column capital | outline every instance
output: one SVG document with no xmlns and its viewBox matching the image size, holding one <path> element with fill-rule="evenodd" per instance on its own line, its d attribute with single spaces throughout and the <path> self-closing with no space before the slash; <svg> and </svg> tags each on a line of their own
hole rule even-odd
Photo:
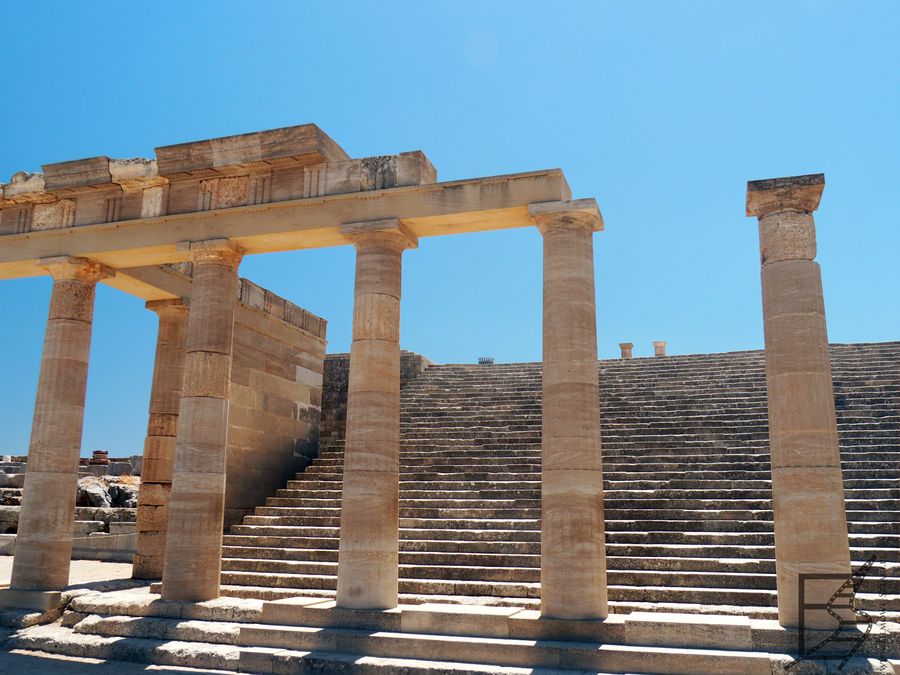
<svg viewBox="0 0 900 675">
<path fill-rule="evenodd" d="M 541 234 L 545 234 L 548 229 L 560 226 L 571 227 L 588 227 L 592 231 L 601 231 L 605 228 L 602 215 L 594 197 L 576 200 L 533 203 L 528 205 L 528 214 L 533 219 Z"/>
<path fill-rule="evenodd" d="M 227 265 L 235 268 L 239 266 L 245 252 L 243 248 L 226 238 L 219 238 L 206 240 L 187 242 L 180 242 L 176 248 L 180 251 L 189 251 L 191 263 L 207 263 Z"/>
<path fill-rule="evenodd" d="M 748 180 L 746 198 L 746 215 L 761 218 L 776 212 L 790 211 L 813 212 L 818 208 L 825 182 L 823 173 L 750 181 Z"/>
<path fill-rule="evenodd" d="M 397 218 L 347 223 L 340 226 L 340 233 L 346 237 L 357 249 L 370 246 L 384 246 L 402 250 L 418 247 L 418 238 L 409 228 Z"/>
<path fill-rule="evenodd" d="M 38 261 L 41 266 L 45 268 L 55 281 L 74 280 L 92 283 L 96 283 L 102 279 L 115 276 L 115 270 L 95 261 L 81 257 L 58 256 L 54 257 L 43 258 Z"/>
<path fill-rule="evenodd" d="M 188 311 L 188 301 L 184 298 L 169 299 L 153 300 L 145 302 L 145 308 L 160 315 L 167 313 L 183 313 Z"/>
</svg>

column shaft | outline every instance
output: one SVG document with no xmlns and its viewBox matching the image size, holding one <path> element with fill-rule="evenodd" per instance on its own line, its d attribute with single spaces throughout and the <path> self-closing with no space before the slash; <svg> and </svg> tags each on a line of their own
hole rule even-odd
<svg viewBox="0 0 900 675">
<path fill-rule="evenodd" d="M 201 601 L 215 598 L 219 596 L 226 473 L 226 455 L 233 328 L 237 286 L 237 270 L 241 257 L 241 251 L 228 241 L 216 240 L 191 244 L 193 275 L 191 306 L 187 322 L 182 395 L 180 404 L 163 573 L 162 593 L 163 599 L 175 601 Z"/>
<path fill-rule="evenodd" d="M 337 597 L 337 605 L 344 607 L 375 609 L 396 607 L 398 599 L 400 354 L 399 335 L 402 255 L 404 249 L 415 245 L 415 239 L 396 221 L 372 223 L 371 229 L 347 226 L 357 252 L 353 325 L 344 462 Z"/>
<path fill-rule="evenodd" d="M 74 520 L 77 477 L 81 442 L 96 282 L 109 272 L 99 264 L 80 258 L 61 258 L 48 261 L 47 268 L 54 277 L 42 359 L 10 588 L 16 590 L 54 591 L 63 589 L 68 585 Z"/>
<path fill-rule="evenodd" d="M 593 199 L 574 202 L 534 205 L 530 209 L 542 234 L 544 255 L 543 272 L 543 414 L 541 568 L 541 615 L 569 619 L 599 619 L 607 616 L 607 600 L 596 321 L 592 234 L 603 225 Z"/>
<path fill-rule="evenodd" d="M 158 313 L 159 323 L 153 379 L 150 400 L 147 436 L 145 440 L 136 520 L 137 542 L 137 553 L 134 557 L 132 577 L 138 579 L 157 579 L 162 577 L 170 494 L 175 454 L 177 425 L 182 387 L 185 337 L 188 312 L 183 300 L 163 300 L 147 302 L 147 308 Z"/>
<path fill-rule="evenodd" d="M 838 621 L 823 609 L 805 609 L 800 604 L 801 574 L 830 574 L 836 578 L 805 581 L 805 603 L 826 604 L 851 572 L 848 534 L 820 270 L 815 258 L 815 227 L 811 211 L 817 206 L 823 183 L 820 176 L 751 183 L 748 192 L 748 215 L 759 215 L 763 308 L 765 341 L 779 622 L 785 626 L 798 626 L 801 620 L 806 627 L 835 628 Z M 837 601 L 835 611 L 850 620 L 852 616 L 845 601 Z M 798 187 L 792 183 L 817 178 L 820 182 Z M 804 200 L 812 191 L 814 203 Z"/>
</svg>

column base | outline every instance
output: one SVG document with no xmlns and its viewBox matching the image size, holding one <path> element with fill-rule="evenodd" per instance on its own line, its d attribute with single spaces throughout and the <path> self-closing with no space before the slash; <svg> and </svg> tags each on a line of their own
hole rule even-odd
<svg viewBox="0 0 900 675">
<path fill-rule="evenodd" d="M 60 604 L 62 593 L 57 591 L 22 590 L 8 589 L 2 589 L 0 592 L 0 608 L 5 608 L 28 609 L 42 611 L 46 611 L 58 608 Z"/>
</svg>

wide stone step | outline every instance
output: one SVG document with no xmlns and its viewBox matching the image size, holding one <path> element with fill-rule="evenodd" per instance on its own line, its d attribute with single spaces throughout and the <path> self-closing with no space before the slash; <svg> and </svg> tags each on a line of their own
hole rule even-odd
<svg viewBox="0 0 900 675">
<path fill-rule="evenodd" d="M 538 582 L 540 577 L 539 568 L 530 568 L 464 565 L 444 566 L 400 564 L 399 569 L 400 579 L 437 579 L 467 581 Z M 330 563 L 287 560 L 266 560 L 241 558 L 237 559 L 225 558 L 223 562 L 223 571 L 248 572 L 263 572 L 268 573 L 337 576 L 337 563 Z"/>
<path fill-rule="evenodd" d="M 674 602 L 713 605 L 719 604 L 723 605 L 776 606 L 777 602 L 775 590 L 736 588 L 710 588 L 659 586 L 611 586 L 609 588 L 609 600 L 635 602 Z"/>
<path fill-rule="evenodd" d="M 471 519 L 476 521 L 493 519 L 500 520 L 533 519 L 540 516 L 540 508 L 493 508 L 483 507 L 455 508 L 451 507 L 443 508 L 421 508 L 414 502 L 407 501 L 400 506 L 400 519 Z M 271 516 L 338 517 L 341 509 L 334 507 L 327 507 L 279 506 L 270 505 L 256 508 L 255 516 Z"/>
<path fill-rule="evenodd" d="M 400 528 L 400 540 L 420 540 L 424 539 L 451 540 L 460 542 L 473 541 L 540 541 L 540 530 L 480 529 L 453 529 L 448 527 L 439 529 Z M 335 527 L 291 526 L 283 525 L 248 525 L 233 525 L 231 531 L 232 535 L 289 537 L 308 538 L 337 539 L 339 530 Z"/>
<path fill-rule="evenodd" d="M 771 673 L 769 654 L 649 647 L 638 649 L 607 644 L 602 645 L 589 643 L 519 640 L 504 638 L 471 638 L 430 635 L 395 634 L 383 631 L 378 632 L 277 626 L 247 626 L 242 631 L 242 640 L 278 648 L 287 647 L 313 651 L 327 647 L 357 654 L 372 654 L 382 656 L 407 655 L 411 652 L 418 656 L 424 654 L 438 661 L 452 661 L 464 654 L 467 661 L 504 667 L 494 672 L 506 672 L 506 667 L 519 667 L 543 669 L 558 669 L 562 666 L 596 673 L 611 672 L 675 673 L 680 672 L 729 673 Z"/>
<path fill-rule="evenodd" d="M 53 623 L 21 631 L 9 640 L 9 649 L 37 650 L 42 652 L 100 659 L 104 661 L 134 661 L 160 665 L 202 669 L 207 672 L 211 669 L 219 671 L 238 671 L 240 663 L 240 649 L 232 644 L 217 644 L 209 642 L 193 642 L 152 639 L 134 637 L 124 638 L 117 635 L 108 636 L 78 633 L 70 629 Z"/>
<path fill-rule="evenodd" d="M 510 598 L 515 597 L 539 597 L 539 584 L 535 583 L 492 581 L 460 581 L 444 579 L 401 579 L 399 583 L 400 593 L 439 595 L 494 596 Z M 278 588 L 307 589 L 323 589 L 334 590 L 336 586 L 336 576 L 307 574 L 267 573 L 222 571 L 222 583 L 230 585 L 266 586 Z"/>
<path fill-rule="evenodd" d="M 634 520 L 615 520 L 608 517 L 606 521 L 606 532 L 627 532 L 668 531 L 683 532 L 689 529 L 696 532 L 707 532 L 711 533 L 726 532 L 735 533 L 758 532 L 773 532 L 773 523 L 768 521 L 714 520 L 710 519 L 700 520 L 677 520 L 673 519 L 659 520 L 648 519 Z"/>
<path fill-rule="evenodd" d="M 237 541 L 227 538 L 222 549 L 224 559 L 243 559 L 293 561 L 303 561 L 317 563 L 338 563 L 338 550 L 325 548 L 320 549 L 310 548 L 299 548 L 279 546 L 274 544 L 267 545 L 253 541 Z M 287 544 L 292 540 L 287 539 Z"/>
<path fill-rule="evenodd" d="M 511 519 L 496 520 L 489 518 L 480 519 L 474 518 L 410 518 L 400 517 L 400 530 L 426 530 L 449 529 L 457 530 L 466 528 L 508 531 L 516 530 L 539 531 L 540 523 L 538 519 Z M 330 529 L 339 527 L 339 517 L 291 516 L 246 516 L 243 522 L 247 525 L 270 526 L 307 526 L 318 529 Z M 259 507 L 263 509 L 268 507 Z"/>
<path fill-rule="evenodd" d="M 370 632 L 315 628 L 305 629 L 307 648 L 294 648 L 257 646 L 273 641 L 266 636 L 279 631 L 279 627 L 254 624 L 256 633 L 246 631 L 234 641 L 248 646 L 208 642 L 203 639 L 216 631 L 215 626 L 196 625 L 194 641 L 182 641 L 122 635 L 113 618 L 94 623 L 97 633 L 82 633 L 56 625 L 37 627 L 16 636 L 13 648 L 99 659 L 111 666 L 119 662 L 140 662 L 164 667 L 202 669 L 203 673 L 220 672 L 271 672 L 303 674 L 324 673 L 356 673 L 360 675 L 390 675 L 396 673 L 411 675 L 462 675 L 466 673 L 506 673 L 510 675 L 527 675 L 533 669 L 462 662 L 449 659 L 423 661 L 417 652 L 439 654 L 433 647 L 443 645 L 438 636 L 426 636 L 420 641 L 412 634 L 394 634 L 393 641 L 386 640 L 383 634 L 374 639 Z M 178 620 L 166 619 L 141 620 L 131 628 L 141 631 L 144 624 L 153 623 L 162 631 L 167 624 L 178 624 Z M 295 647 L 302 641 L 296 637 L 303 629 L 285 626 L 279 633 L 286 633 Z M 627 648 L 619 648 L 623 665 L 638 660 Z M 512 659 L 523 651 L 517 642 L 504 659 Z M 747 659 L 732 659 L 733 664 L 761 662 L 749 654 Z M 660 661 L 676 655 L 669 650 L 664 650 L 659 656 Z M 409 654 L 409 658 L 383 655 L 396 652 Z M 337 643 L 339 651 L 329 651 L 325 647 Z M 722 652 L 710 652 L 720 663 Z M 366 656 L 367 652 L 376 652 L 379 656 Z M 591 654 L 586 653 L 578 658 L 591 658 Z M 472 653 L 474 649 L 467 645 L 465 651 Z M 459 650 L 458 640 L 451 642 Z M 610 662 L 608 653 L 602 656 Z"/>
<path fill-rule="evenodd" d="M 337 536 L 329 538 L 306 536 L 300 534 L 290 535 L 285 533 L 283 528 L 259 528 L 251 526 L 236 525 L 231 527 L 230 534 L 226 534 L 223 538 L 224 547 L 235 546 L 290 548 L 309 550 L 315 550 L 324 549 L 338 551 L 339 540 Z M 274 534 L 270 530 L 275 530 Z"/>
</svg>

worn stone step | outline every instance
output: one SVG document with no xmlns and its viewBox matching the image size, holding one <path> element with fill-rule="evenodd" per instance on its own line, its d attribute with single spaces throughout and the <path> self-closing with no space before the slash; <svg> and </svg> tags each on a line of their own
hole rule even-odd
<svg viewBox="0 0 900 675">
<path fill-rule="evenodd" d="M 497 666 L 446 660 L 441 661 L 379 656 L 368 656 L 358 653 L 328 651 L 320 647 L 313 650 L 228 645 L 202 641 L 174 641 L 131 636 L 80 633 L 68 628 L 52 625 L 32 629 L 15 637 L 13 647 L 30 651 L 37 650 L 45 653 L 71 655 L 100 659 L 112 666 L 118 662 L 138 662 L 178 668 L 200 669 L 204 672 L 269 672 L 291 673 L 297 675 L 352 672 L 361 675 L 389 675 L 402 672 L 408 675 L 461 675 L 465 673 L 505 673 L 509 675 L 527 675 L 532 669 L 505 666 L 498 670 Z M 110 624 L 98 624 L 98 629 L 113 628 Z M 173 622 L 165 619 L 155 619 L 156 624 Z M 398 649 L 408 648 L 403 642 Z"/>
<path fill-rule="evenodd" d="M 8 648 L 35 650 L 55 654 L 72 655 L 112 661 L 135 661 L 160 665 L 219 670 L 237 671 L 240 663 L 240 649 L 232 644 L 196 643 L 192 642 L 120 637 L 78 633 L 71 629 L 54 624 L 49 624 L 20 631 L 7 641 Z"/>
</svg>

